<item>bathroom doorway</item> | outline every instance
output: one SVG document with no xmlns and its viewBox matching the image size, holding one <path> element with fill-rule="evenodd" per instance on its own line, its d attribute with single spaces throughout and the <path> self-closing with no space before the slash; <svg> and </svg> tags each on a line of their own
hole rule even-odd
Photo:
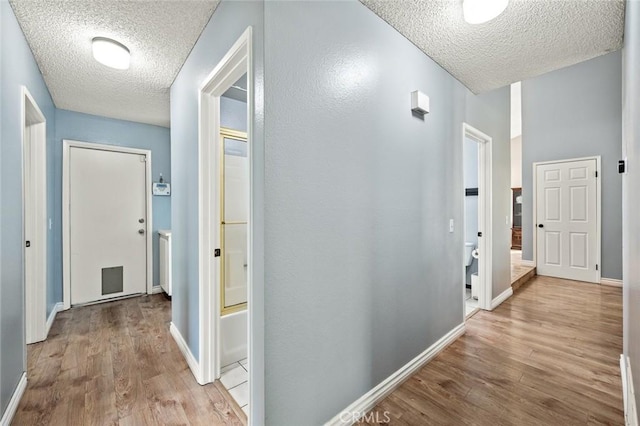
<svg viewBox="0 0 640 426">
<path fill-rule="evenodd" d="M 463 123 L 463 171 L 464 193 L 464 257 L 463 264 L 464 271 L 463 278 L 464 312 L 465 318 L 469 318 L 480 309 L 490 310 L 492 297 L 491 274 L 492 233 L 491 226 L 491 189 L 492 183 L 491 170 L 491 138 L 473 127 Z"/>
<path fill-rule="evenodd" d="M 253 382 L 250 378 L 257 373 L 252 364 L 252 287 L 252 202 L 251 198 L 252 130 L 251 126 L 253 109 L 251 59 L 251 28 L 248 28 L 203 83 L 200 90 L 199 133 L 200 180 L 201 184 L 199 217 L 202 234 L 199 251 L 202 268 L 199 297 L 200 301 L 200 336 L 199 367 L 196 371 L 199 384 L 211 383 L 218 380 L 236 402 L 232 408 L 240 415 L 242 410 L 251 423 L 250 396 Z"/>
</svg>

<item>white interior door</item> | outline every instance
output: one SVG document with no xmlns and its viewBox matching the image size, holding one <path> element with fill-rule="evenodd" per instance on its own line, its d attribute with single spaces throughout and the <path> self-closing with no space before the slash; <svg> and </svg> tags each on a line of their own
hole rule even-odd
<svg viewBox="0 0 640 426">
<path fill-rule="evenodd" d="M 598 252 L 597 227 L 597 194 L 596 159 L 537 165 L 536 170 L 536 194 L 537 274 L 590 282 L 598 282 L 597 259 Z"/>
<path fill-rule="evenodd" d="M 145 292 L 147 279 L 147 240 L 148 224 L 146 208 L 146 155 L 75 147 L 69 147 L 69 207 L 71 304 L 82 304 L 127 295 Z"/>
</svg>

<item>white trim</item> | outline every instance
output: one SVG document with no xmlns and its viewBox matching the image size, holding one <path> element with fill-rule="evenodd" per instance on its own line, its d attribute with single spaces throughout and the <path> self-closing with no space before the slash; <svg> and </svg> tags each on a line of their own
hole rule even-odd
<svg viewBox="0 0 640 426">
<path fill-rule="evenodd" d="M 63 309 L 63 303 L 59 302 L 54 305 L 54 306 L 47 320 L 46 325 L 46 336 L 48 337 L 49 332 L 58 312 L 62 311 Z"/>
<path fill-rule="evenodd" d="M 585 157 L 569 159 L 535 162 L 532 165 L 533 171 L 532 175 L 533 179 L 532 192 L 532 216 L 533 220 L 532 225 L 533 261 L 535 267 L 537 264 L 537 232 L 536 228 L 537 224 L 537 166 L 588 160 L 596 160 L 596 171 L 598 175 L 596 182 L 596 228 L 596 239 L 597 243 L 596 254 L 596 264 L 600 266 L 596 272 L 596 283 L 601 281 L 602 264 L 601 259 L 601 255 L 602 203 L 601 191 L 602 181 L 601 156 L 593 156 L 591 157 Z"/>
<path fill-rule="evenodd" d="M 155 286 L 155 284 L 152 288 L 151 292 L 148 294 L 156 294 L 163 293 L 164 291 L 161 286 Z"/>
<path fill-rule="evenodd" d="M 600 284 L 605 286 L 618 287 L 622 288 L 623 286 L 623 282 L 622 280 L 606 278 L 601 278 L 600 280 Z"/>
<path fill-rule="evenodd" d="M 534 261 L 526 260 L 521 260 L 521 262 L 520 262 L 522 266 L 532 267 L 536 267 L 536 265 Z"/>
<path fill-rule="evenodd" d="M 325 426 L 350 425 L 354 423 L 372 409 L 382 400 L 390 394 L 406 380 L 452 343 L 465 333 L 465 324 L 461 323 L 420 354 L 399 369 L 347 407 L 326 423 Z"/>
<path fill-rule="evenodd" d="M 513 290 L 511 286 L 508 287 L 508 288 L 495 298 L 492 300 L 491 305 L 491 310 L 493 310 L 496 308 L 507 299 L 513 295 Z"/>
<path fill-rule="evenodd" d="M 475 307 L 472 311 L 467 314 L 466 313 L 466 301 L 465 304 L 465 319 L 469 319 L 470 318 L 481 309 L 479 307 Z"/>
<path fill-rule="evenodd" d="M 623 397 L 623 401 L 625 424 L 627 426 L 638 426 L 637 408 L 636 403 L 634 386 L 629 358 L 622 354 L 620 356 L 620 363 Z"/>
<path fill-rule="evenodd" d="M 199 244 L 199 353 L 202 383 L 209 383 L 220 377 L 220 295 L 219 259 L 212 256 L 215 248 L 220 247 L 219 222 L 219 194 L 218 181 L 220 118 L 220 98 L 224 92 L 246 73 L 248 85 L 247 122 L 247 145 L 250 176 L 248 181 L 252 182 L 253 158 L 253 72 L 251 64 L 252 48 L 252 28 L 248 27 L 245 31 L 200 85 L 198 101 L 198 189 L 198 224 L 200 237 Z M 253 248 L 253 222 L 250 216 L 248 234 L 248 328 L 249 362 L 251 363 L 252 320 L 253 264 L 252 258 Z M 249 387 L 253 385 L 252 377 L 259 373 L 253 367 L 249 374 Z M 250 410 L 255 409 L 252 400 L 253 391 L 250 388 Z M 249 202 L 250 213 L 253 209 L 253 201 L 251 196 Z"/>
<path fill-rule="evenodd" d="M 27 377 L 26 372 L 23 372 L 21 377 L 15 390 L 3 415 L 0 421 L 0 426 L 9 426 L 17 410 L 20 401 L 26 389 L 27 385 Z"/>
<path fill-rule="evenodd" d="M 70 253 L 70 196 L 69 191 L 70 183 L 69 168 L 70 164 L 69 159 L 70 148 L 75 147 L 80 148 L 142 155 L 146 156 L 146 205 L 147 219 L 145 224 L 146 228 L 146 294 L 152 294 L 153 282 L 153 245 L 152 232 L 153 228 L 152 193 L 151 187 L 152 177 L 152 155 L 151 150 L 133 148 L 104 144 L 63 139 L 63 154 L 62 215 L 63 265 L 63 306 L 64 310 L 71 308 Z"/>
<path fill-rule="evenodd" d="M 23 176 L 22 183 L 22 215 L 23 221 L 22 238 L 25 274 L 24 282 L 25 300 L 25 337 L 28 344 L 38 342 L 46 339 L 47 262 L 47 242 L 48 232 L 47 221 L 48 217 L 47 206 L 47 184 L 46 167 L 47 163 L 46 130 L 46 118 L 25 85 L 21 87 L 21 151 Z M 33 207 L 31 219 L 35 225 L 32 231 L 32 235 L 26 236 L 25 231 L 27 216 L 25 190 L 26 192 L 24 169 L 26 160 L 30 162 L 33 181 L 31 185 L 35 192 L 32 196 Z M 29 250 L 33 250 L 30 257 L 33 261 L 27 262 L 27 250 L 24 245 L 28 237 L 33 243 Z M 28 142 L 30 146 L 30 159 L 25 158 L 25 146 Z M 31 267 L 31 279 L 27 280 L 27 267 Z M 31 123 L 28 127 L 27 122 Z"/>
<path fill-rule="evenodd" d="M 462 146 L 464 151 L 465 138 L 469 137 L 478 142 L 479 146 L 478 182 L 479 196 L 478 214 L 479 230 L 484 235 L 478 239 L 478 249 L 481 253 L 478 264 L 478 273 L 480 280 L 478 296 L 478 307 L 485 310 L 491 310 L 492 285 L 493 253 L 493 174 L 492 156 L 493 146 L 492 138 L 467 123 L 462 123 Z M 466 279 L 466 259 L 463 258 L 462 264 L 463 278 L 463 284 Z M 464 180 L 464 167 L 460 167 L 461 171 Z M 464 191 L 463 193 L 463 207 L 464 205 Z M 465 226 L 463 221 L 463 232 Z"/>
<path fill-rule="evenodd" d="M 170 327 L 170 332 L 174 339 L 178 347 L 182 353 L 191 371 L 197 382 L 201 385 L 205 384 L 202 379 L 201 368 L 180 332 L 173 322 L 171 322 Z"/>
</svg>

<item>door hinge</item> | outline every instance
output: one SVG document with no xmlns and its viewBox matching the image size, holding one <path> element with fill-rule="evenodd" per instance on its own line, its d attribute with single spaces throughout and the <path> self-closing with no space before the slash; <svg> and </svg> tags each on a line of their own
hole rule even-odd
<svg viewBox="0 0 640 426">
<path fill-rule="evenodd" d="M 595 177 L 598 178 L 598 171 L 595 171 Z"/>
<path fill-rule="evenodd" d="M 599 266 L 597 263 L 596 265 L 596 270 L 600 269 L 599 268 Z"/>
</svg>

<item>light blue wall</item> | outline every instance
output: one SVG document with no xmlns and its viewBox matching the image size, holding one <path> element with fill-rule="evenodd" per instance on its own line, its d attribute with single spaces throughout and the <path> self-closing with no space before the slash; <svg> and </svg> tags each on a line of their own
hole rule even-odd
<svg viewBox="0 0 640 426">
<path fill-rule="evenodd" d="M 247 132 L 247 103 L 230 98 L 222 97 L 220 99 L 220 104 L 221 126 L 227 128 Z"/>
<path fill-rule="evenodd" d="M 21 103 L 20 85 L 25 85 L 33 96 L 47 119 L 47 144 L 49 153 L 54 142 L 55 126 L 55 107 L 31 52 L 8 2 L 4 0 L 0 0 L 1 15 L 0 19 L 1 91 L 0 103 L 1 107 L 0 123 L 1 131 L 0 160 L 0 236 L 0 294 L 0 412 L 4 412 L 22 373 L 25 369 L 24 298 L 23 270 L 24 266 L 23 251 L 22 190 Z M 52 207 L 52 198 L 49 194 L 48 207 Z M 51 250 L 51 232 L 49 236 L 49 250 Z M 49 287 L 53 275 L 49 271 Z M 47 167 L 52 167 L 49 160 Z"/>
<path fill-rule="evenodd" d="M 163 127 L 107 118 L 59 109 L 56 113 L 56 134 L 53 155 L 53 168 L 49 169 L 48 178 L 53 187 L 54 209 L 54 250 L 50 252 L 53 256 L 50 263 L 53 267 L 55 275 L 55 299 L 49 301 L 53 303 L 62 300 L 62 235 L 61 231 L 62 169 L 62 153 L 63 139 L 112 145 L 133 148 L 152 150 L 152 181 L 157 182 L 162 172 L 165 182 L 171 183 L 170 130 Z M 159 285 L 159 237 L 156 230 L 171 228 L 171 197 L 163 196 L 153 196 L 152 204 L 153 212 L 153 285 Z"/>
<path fill-rule="evenodd" d="M 324 423 L 464 321 L 461 287 L 463 252 L 463 163 L 462 122 L 466 121 L 494 138 L 496 152 L 494 158 L 495 177 L 504 179 L 505 198 L 509 198 L 509 88 L 476 97 L 386 23 L 357 1 L 345 2 L 265 2 L 265 158 L 265 388 L 267 423 L 275 425 L 308 425 Z M 493 259 L 500 264 L 493 293 L 508 288 L 509 252 L 507 247 L 509 204 L 499 196 L 495 216 L 501 217 L 502 227 L 495 226 L 498 243 Z M 411 115 L 410 92 L 420 89 L 430 97 L 431 112 L 422 119 Z M 455 219 L 456 231 L 449 234 L 449 218 Z"/>
<path fill-rule="evenodd" d="M 629 357 L 634 376 L 634 386 L 637 406 L 640 406 L 640 264 L 640 222 L 637 217 L 640 206 L 640 119 L 640 50 L 640 2 L 634 0 L 626 2 L 625 31 L 623 54 L 623 127 L 623 155 L 628 160 L 628 172 L 623 177 L 623 260 L 624 268 L 623 299 L 623 320 L 624 354 Z"/>
<path fill-rule="evenodd" d="M 621 52 L 618 51 L 522 82 L 522 156 L 523 198 L 523 258 L 531 260 L 533 256 L 532 212 L 533 196 L 533 178 L 532 163 L 537 162 L 602 155 L 602 278 L 622 279 L 622 179 L 617 172 L 617 162 L 621 157 L 622 108 L 621 89 L 622 67 Z"/>
<path fill-rule="evenodd" d="M 263 2 L 244 2 L 222 1 L 215 12 L 171 87 L 171 150 L 174 198 L 172 203 L 173 277 L 172 320 L 184 338 L 195 357 L 199 358 L 199 309 L 198 288 L 199 272 L 198 247 L 200 235 L 198 223 L 198 92 L 200 85 L 249 25 L 253 27 L 254 65 L 256 93 L 260 93 L 262 70 Z M 254 125 L 254 159 L 261 159 L 261 108 L 256 114 Z M 262 270 L 254 267 L 255 276 L 262 277 Z M 233 105 L 232 100 L 222 105 Z M 235 123 L 231 121 L 226 124 L 231 126 Z M 261 292 L 259 284 L 256 291 Z"/>
</svg>

